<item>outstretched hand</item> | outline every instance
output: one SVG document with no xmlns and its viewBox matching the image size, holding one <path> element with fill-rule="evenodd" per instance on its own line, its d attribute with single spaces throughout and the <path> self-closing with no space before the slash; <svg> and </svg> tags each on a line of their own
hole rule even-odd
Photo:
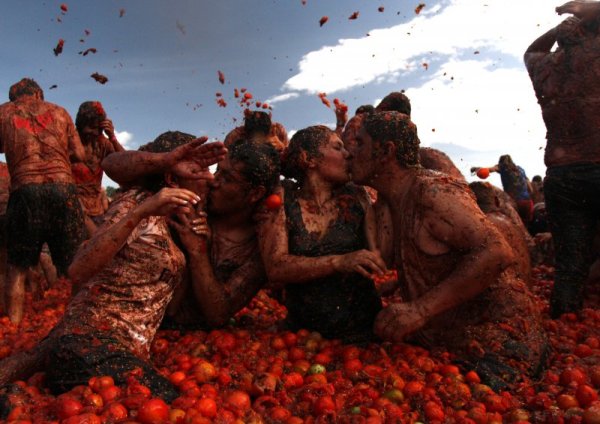
<svg viewBox="0 0 600 424">
<path fill-rule="evenodd" d="M 188 213 L 192 212 L 193 205 L 197 204 L 201 200 L 198 195 L 189 190 L 181 188 L 171 188 L 167 187 L 162 189 L 151 197 L 145 200 L 140 206 L 140 212 L 143 217 L 154 216 L 167 216 L 176 213 Z"/>
<path fill-rule="evenodd" d="M 385 341 L 400 342 L 408 335 L 418 330 L 424 326 L 427 321 L 427 318 L 422 310 L 413 303 L 398 303 L 390 305 L 384 309 L 377 315 L 374 326 L 374 332 Z"/>
</svg>

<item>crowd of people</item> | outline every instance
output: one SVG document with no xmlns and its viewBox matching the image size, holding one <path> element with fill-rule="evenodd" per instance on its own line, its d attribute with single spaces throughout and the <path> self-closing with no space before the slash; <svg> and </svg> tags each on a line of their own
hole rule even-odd
<svg viewBox="0 0 600 424">
<path fill-rule="evenodd" d="M 549 349 L 539 312 L 529 288 L 533 239 L 537 205 L 545 203 L 556 254 L 556 280 L 552 301 L 552 316 L 581 309 L 585 282 L 593 259 L 592 243 L 598 218 L 597 180 L 600 145 L 595 138 L 595 67 L 579 67 L 577 78 L 571 75 L 578 63 L 595 59 L 600 15 L 600 3 L 569 2 L 556 10 L 574 15 L 534 42 L 524 55 L 548 130 L 547 176 L 530 181 L 507 153 L 489 170 L 501 174 L 504 191 L 483 182 L 469 184 L 444 152 L 421 147 L 408 96 L 400 92 L 391 93 L 376 106 L 360 106 L 349 121 L 345 109 L 338 109 L 336 130 L 318 124 L 297 131 L 289 141 L 284 127 L 263 111 L 246 111 L 244 126 L 233 129 L 222 143 L 171 130 L 135 151 L 126 151 L 118 142 L 112 124 L 100 101 L 83 102 L 74 122 L 64 109 L 46 101 L 38 84 L 28 77 L 10 87 L 8 102 L 0 106 L 0 150 L 6 154 L 8 174 L 2 177 L 10 191 L 3 226 L 7 271 L 0 306 L 14 324 L 22 320 L 28 271 L 37 266 L 46 246 L 58 274 L 72 281 L 72 296 L 61 321 L 35 348 L 0 361 L 0 386 L 45 369 L 48 387 L 60 393 L 97 375 L 110 375 L 119 383 L 133 373 L 158 395 L 169 401 L 178 396 L 174 387 L 151 366 L 149 348 L 158 328 L 203 329 L 223 326 L 262 289 L 267 289 L 287 307 L 286 328 L 311 330 L 346 343 L 410 342 L 426 347 L 448 349 L 465 370 L 474 370 L 494 389 L 509 387 L 522 375 L 536 376 L 543 370 Z M 100 183 L 104 172 L 120 185 L 119 194 L 109 203 Z M 385 306 L 382 300 L 391 290 L 399 296 Z M 208 168 L 217 163 L 214 175 Z M 375 284 L 385 276 L 386 284 Z"/>
</svg>

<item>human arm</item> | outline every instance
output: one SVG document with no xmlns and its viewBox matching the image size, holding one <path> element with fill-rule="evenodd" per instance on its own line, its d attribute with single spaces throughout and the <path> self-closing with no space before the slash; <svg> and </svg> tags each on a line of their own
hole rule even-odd
<svg viewBox="0 0 600 424">
<path fill-rule="evenodd" d="M 336 98 L 334 101 L 336 120 L 336 126 L 335 131 L 340 138 L 342 138 L 342 134 L 345 126 L 348 121 L 348 106 Z"/>
<path fill-rule="evenodd" d="M 230 318 L 250 301 L 264 284 L 265 280 L 264 270 L 257 254 L 250 258 L 246 258 L 236 270 L 231 273 L 226 280 L 219 280 L 216 274 L 211 261 L 210 247 L 207 242 L 210 237 L 210 231 L 206 219 L 206 214 L 201 212 L 201 217 L 196 219 L 183 215 L 178 215 L 179 221 L 171 221 L 170 223 L 177 231 L 187 253 L 189 274 L 192 292 L 196 303 L 209 326 L 218 327 L 227 323 Z"/>
<path fill-rule="evenodd" d="M 70 160 L 72 162 L 85 162 L 86 156 L 85 149 L 82 144 L 78 133 L 71 119 L 67 113 L 66 120 L 67 124 L 65 129 L 68 142 L 68 148 Z"/>
<path fill-rule="evenodd" d="M 419 329 L 434 317 L 444 312 L 457 307 L 478 295 L 500 277 L 501 273 L 510 265 L 513 258 L 509 247 L 493 225 L 477 207 L 473 199 L 464 192 L 454 196 L 440 189 L 437 193 L 429 192 L 424 200 L 424 208 L 423 223 L 416 235 L 416 242 L 421 250 L 432 255 L 459 254 L 455 266 L 450 273 L 433 288 L 420 296 L 405 303 L 390 305 L 379 314 L 375 323 L 375 332 L 385 340 L 400 341 L 407 335 Z"/>
<path fill-rule="evenodd" d="M 536 61 L 544 57 L 549 54 L 557 39 L 558 26 L 549 30 L 534 41 L 527 49 L 524 54 L 524 63 L 529 71 Z"/>
<path fill-rule="evenodd" d="M 147 175 L 171 172 L 180 177 L 197 179 L 204 178 L 211 179 L 212 177 L 208 170 L 209 166 L 218 162 L 224 158 L 226 153 L 223 143 L 219 142 L 206 143 L 207 137 L 202 137 L 178 147 L 167 153 L 156 153 L 140 151 L 125 151 L 113 153 L 104 158 L 101 165 L 108 176 L 121 185 L 130 185 Z M 206 170 L 197 173 L 197 164 L 201 165 Z"/>
<path fill-rule="evenodd" d="M 496 163 L 496 165 L 489 167 L 486 168 L 490 171 L 488 172 L 499 172 L 499 167 Z M 470 170 L 471 174 L 473 174 L 479 171 L 483 167 L 471 167 Z"/>
<path fill-rule="evenodd" d="M 259 247 L 270 285 L 279 286 L 296 283 L 302 283 L 337 273 L 344 273 L 357 272 L 368 278 L 373 273 L 384 273 L 385 265 L 379 254 L 365 249 L 341 255 L 327 255 L 315 257 L 308 257 L 289 254 L 286 220 L 285 208 L 281 207 L 270 212 L 268 219 L 262 221 L 258 227 L 259 241 Z M 275 193 L 284 198 L 283 188 L 279 188 Z"/>
<path fill-rule="evenodd" d="M 166 216 L 177 210 L 189 210 L 189 206 L 199 201 L 198 196 L 189 190 L 177 188 L 165 188 L 138 204 L 134 204 L 132 200 L 123 212 L 116 212 L 112 217 L 108 216 L 104 223 L 95 233 L 92 238 L 82 245 L 77 252 L 73 261 L 69 268 L 68 273 L 75 285 L 81 285 L 107 265 L 125 244 L 129 236 L 142 219 L 152 216 Z M 120 205 L 114 204 L 115 209 Z"/>
</svg>

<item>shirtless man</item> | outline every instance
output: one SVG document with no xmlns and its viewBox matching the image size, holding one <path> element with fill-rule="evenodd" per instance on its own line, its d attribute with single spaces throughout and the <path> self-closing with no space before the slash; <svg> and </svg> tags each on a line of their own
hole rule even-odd
<svg viewBox="0 0 600 424">
<path fill-rule="evenodd" d="M 279 181 L 279 154 L 271 145 L 241 140 L 230 144 L 228 155 L 219 162 L 217 171 L 207 193 L 202 196 L 208 212 L 208 219 L 199 220 L 192 223 L 199 237 L 197 249 L 188 250 L 189 257 L 188 268 L 199 277 L 195 285 L 188 279 L 175 294 L 167 312 L 168 319 L 166 325 L 201 328 L 222 326 L 239 310 L 248 303 L 266 282 L 265 274 L 257 244 L 255 225 L 253 217 L 258 207 Z M 145 174 L 164 171 L 173 163 L 159 155 L 142 157 L 137 152 L 129 151 L 122 153 L 116 153 L 106 158 L 103 164 L 106 173 L 114 180 L 121 183 L 138 179 Z M 180 172 L 182 167 L 173 169 L 175 173 Z"/>
<path fill-rule="evenodd" d="M 597 64 L 600 59 L 600 36 L 599 32 L 600 2 L 570 1 L 556 8 L 557 13 L 573 15 L 535 40 L 525 52 L 524 59 L 539 103 L 547 130 L 547 143 L 545 152 L 546 176 L 544 182 L 545 203 L 555 248 L 555 281 L 550 304 L 552 317 L 558 317 L 563 313 L 579 310 L 583 304 L 583 292 L 589 268 L 593 260 L 592 245 L 600 210 L 600 87 L 598 81 L 600 74 Z M 557 50 L 551 50 L 557 44 Z"/>
<path fill-rule="evenodd" d="M 442 347 L 456 354 L 466 368 L 475 369 L 493 387 L 506 387 L 521 373 L 535 373 L 539 371 L 545 347 L 545 338 L 540 323 L 539 313 L 524 282 L 516 277 L 510 248 L 498 231 L 485 217 L 465 183 L 443 174 L 424 169 L 419 164 L 417 130 L 407 115 L 396 112 L 380 112 L 366 117 L 356 139 L 356 146 L 353 150 L 352 173 L 355 183 L 373 186 L 391 207 L 393 243 L 393 265 L 398 270 L 404 302 L 389 305 L 378 315 L 374 331 L 385 340 L 398 342 L 412 335 L 413 340 L 428 347 Z M 508 326 L 497 325 L 503 322 Z"/>
<path fill-rule="evenodd" d="M 85 161 L 73 163 L 71 167 L 74 179 L 77 185 L 77 190 L 86 218 L 86 227 L 89 237 L 94 233 L 106 209 L 101 185 L 103 174 L 101 163 L 104 158 L 113 152 L 124 151 L 124 149 L 116 138 L 112 122 L 107 116 L 101 103 L 97 101 L 87 101 L 80 105 L 75 122 L 76 127 L 85 150 Z"/>
<path fill-rule="evenodd" d="M 6 311 L 12 322 L 19 323 L 23 317 L 24 289 L 27 270 L 38 263 L 43 242 L 48 243 L 53 261 L 59 274 L 64 275 L 84 235 L 83 214 L 77 195 L 70 168 L 71 161 L 82 161 L 85 157 L 84 149 L 69 114 L 61 107 L 45 101 L 42 90 L 34 80 L 26 78 L 11 86 L 9 93 L 10 102 L 0 105 L 0 152 L 5 152 L 11 179 L 10 195 L 7 212 L 8 271 L 6 293 Z"/>
</svg>

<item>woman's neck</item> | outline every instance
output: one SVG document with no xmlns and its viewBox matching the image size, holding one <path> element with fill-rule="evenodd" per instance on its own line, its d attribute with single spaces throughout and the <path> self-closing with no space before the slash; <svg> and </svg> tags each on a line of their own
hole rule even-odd
<svg viewBox="0 0 600 424">
<path fill-rule="evenodd" d="M 332 198 L 335 187 L 330 182 L 326 181 L 319 175 L 314 173 L 309 173 L 303 183 L 301 189 L 301 196 L 305 199 L 313 201 L 318 206 L 322 206 Z"/>
</svg>

